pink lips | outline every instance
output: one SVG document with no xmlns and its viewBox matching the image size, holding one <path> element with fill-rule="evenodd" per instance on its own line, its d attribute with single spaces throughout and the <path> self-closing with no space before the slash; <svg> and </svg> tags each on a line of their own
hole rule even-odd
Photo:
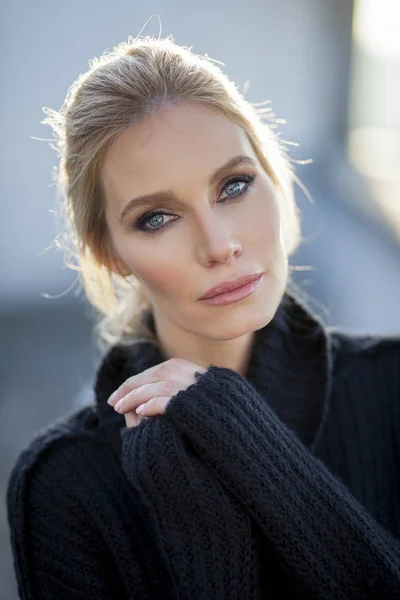
<svg viewBox="0 0 400 600">
<path fill-rule="evenodd" d="M 243 277 L 242 277 L 230 282 L 226 282 L 211 289 L 199 299 L 207 304 L 218 305 L 227 304 L 238 301 L 242 299 L 255 291 L 262 279 L 263 273 L 258 273 Z"/>
</svg>

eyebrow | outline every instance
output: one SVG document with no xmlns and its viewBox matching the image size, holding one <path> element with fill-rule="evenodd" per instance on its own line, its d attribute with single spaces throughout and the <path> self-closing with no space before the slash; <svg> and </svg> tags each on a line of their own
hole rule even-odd
<svg viewBox="0 0 400 600">
<path fill-rule="evenodd" d="M 179 200 L 174 192 L 168 190 L 163 191 L 158 191 L 150 194 L 142 195 L 130 200 L 123 209 L 119 219 L 119 223 L 122 224 L 127 214 L 134 208 L 140 205 L 145 204 L 162 202 L 179 202 Z M 210 187 L 214 185 L 219 178 L 227 171 L 231 170 L 236 167 L 242 165 L 247 165 L 256 168 L 257 164 L 256 160 L 246 155 L 238 155 L 229 160 L 223 165 L 215 170 L 210 177 L 209 182 Z"/>
</svg>

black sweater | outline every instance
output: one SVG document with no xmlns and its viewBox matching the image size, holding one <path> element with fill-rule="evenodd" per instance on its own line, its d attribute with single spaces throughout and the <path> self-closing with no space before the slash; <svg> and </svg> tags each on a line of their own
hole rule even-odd
<svg viewBox="0 0 400 600">
<path fill-rule="evenodd" d="M 8 481 L 7 506 L 16 575 L 21 599 L 114 600 L 232 600 L 293 598 L 300 599 L 400 599 L 400 337 L 354 336 L 322 326 L 297 299 L 285 295 L 273 321 L 257 332 L 246 377 L 213 365 L 190 387 L 171 398 L 165 414 L 143 420 L 138 427 L 126 428 L 124 417 L 106 403 L 108 396 L 128 377 L 164 360 L 156 341 L 140 339 L 128 346 L 114 346 L 103 360 L 96 377 L 94 404 L 73 412 L 38 434 L 18 457 Z M 154 335 L 152 315 L 146 311 L 142 321 Z"/>
</svg>

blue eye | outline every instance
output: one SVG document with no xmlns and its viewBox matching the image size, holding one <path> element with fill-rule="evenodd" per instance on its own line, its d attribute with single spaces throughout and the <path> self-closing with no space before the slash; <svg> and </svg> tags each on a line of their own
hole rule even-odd
<svg viewBox="0 0 400 600">
<path fill-rule="evenodd" d="M 163 223 L 163 216 L 174 216 L 174 213 L 171 213 L 163 211 L 154 211 L 156 212 L 151 212 L 144 215 L 135 223 L 133 227 L 138 230 L 143 231 L 147 233 L 154 233 L 161 230 L 165 228 L 168 223 Z M 150 228 L 145 225 L 151 224 Z"/>
<path fill-rule="evenodd" d="M 163 223 L 163 216 L 177 216 L 172 213 L 165 211 L 152 211 L 145 214 L 138 219 L 133 226 L 134 229 L 148 233 L 155 233 L 164 229 L 179 217 Z M 225 183 L 222 190 L 226 190 L 233 189 L 234 193 L 231 196 L 230 194 L 220 202 L 234 200 L 247 193 L 254 184 L 255 183 L 256 175 L 244 175 L 233 177 Z M 246 184 L 242 188 L 238 190 L 238 184 L 242 183 Z M 145 225 L 151 225 L 150 228 Z"/>
<path fill-rule="evenodd" d="M 228 194 L 228 198 L 236 198 L 246 192 L 247 192 L 253 182 L 254 184 L 255 175 L 240 175 L 240 177 L 235 177 L 229 180 L 222 189 L 226 190 L 234 188 L 234 193 L 236 188 L 237 192 L 232 195 Z M 237 189 L 240 183 L 245 184 L 244 187 Z"/>
<path fill-rule="evenodd" d="M 147 221 L 152 227 L 157 227 L 157 225 L 162 225 L 162 217 L 163 217 L 165 213 L 155 213 L 149 217 Z"/>
<path fill-rule="evenodd" d="M 237 186 L 242 183 L 245 183 L 241 180 L 235 180 L 237 181 L 232 181 L 228 183 L 225 187 L 226 191 L 231 186 Z M 237 190 L 237 193 L 234 195 L 236 196 L 240 195 L 243 189 L 242 187 L 241 189 Z M 230 197 L 232 196 L 227 196 Z M 234 197 L 233 195 L 232 197 Z"/>
</svg>

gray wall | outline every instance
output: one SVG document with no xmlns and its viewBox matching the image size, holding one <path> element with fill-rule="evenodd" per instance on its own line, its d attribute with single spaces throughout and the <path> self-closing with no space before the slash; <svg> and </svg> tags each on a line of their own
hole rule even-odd
<svg viewBox="0 0 400 600">
<path fill-rule="evenodd" d="M 202 3 L 169 1 L 139 3 L 117 0 L 112 3 L 90 0 L 83 2 L 52 2 L 43 0 L 15 2 L 3 0 L 0 43 L 4 59 L 2 66 L 3 93 L 0 97 L 1 128 L 2 132 L 1 158 L 0 247 L 1 265 L 0 310 L 43 303 L 42 292 L 55 295 L 66 291 L 73 282 L 75 274 L 63 268 L 63 254 L 45 250 L 51 243 L 56 233 L 54 216 L 50 211 L 55 208 L 55 189 L 52 179 L 52 168 L 56 161 L 56 153 L 45 143 L 31 137 L 51 138 L 51 127 L 41 125 L 43 106 L 59 109 L 69 86 L 79 73 L 87 69 L 89 59 L 131 35 L 137 35 L 151 14 L 160 14 L 163 36 L 173 34 L 178 43 L 193 46 L 194 51 L 207 54 L 226 64 L 225 71 L 242 87 L 249 81 L 248 98 L 255 102 L 270 98 L 278 116 L 289 121 L 283 129 L 283 138 L 301 143 L 301 155 L 307 158 L 333 145 L 342 135 L 345 119 L 346 86 L 351 8 L 350 1 L 292 0 L 283 1 L 217 2 L 206 0 Z M 159 20 L 154 16 L 143 33 L 159 35 Z M 73 301 L 71 294 L 62 301 Z"/>
</svg>

